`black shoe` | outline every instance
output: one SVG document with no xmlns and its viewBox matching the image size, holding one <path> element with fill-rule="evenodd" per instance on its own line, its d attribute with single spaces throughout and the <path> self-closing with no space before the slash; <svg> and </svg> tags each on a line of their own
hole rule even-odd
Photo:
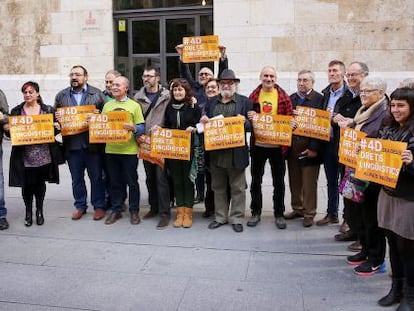
<svg viewBox="0 0 414 311">
<path fill-rule="evenodd" d="M 166 229 L 167 228 L 169 224 L 170 218 L 169 216 L 161 216 L 159 221 L 157 225 L 157 229 L 162 230 L 162 229 Z"/>
<path fill-rule="evenodd" d="M 235 232 L 240 233 L 238 232 L 243 232 L 243 225 L 241 224 L 232 224 L 232 227 Z"/>
<path fill-rule="evenodd" d="M 0 230 L 5 230 L 9 228 L 9 225 L 6 218 L 0 218 Z"/>
<path fill-rule="evenodd" d="M 275 222 L 276 227 L 279 229 L 286 229 L 287 225 L 286 226 L 286 222 L 283 216 L 281 217 L 276 217 Z"/>
<path fill-rule="evenodd" d="M 357 236 L 354 234 L 349 230 L 350 231 L 348 231 L 344 233 L 340 233 L 335 235 L 334 238 L 337 241 L 341 241 L 339 242 L 346 241 L 355 241 L 357 240 Z"/>
<path fill-rule="evenodd" d="M 392 281 L 392 286 L 388 294 L 377 301 L 380 306 L 386 307 L 400 302 L 402 298 L 403 294 L 403 287 L 404 279 L 400 278 L 393 278 Z"/>
<path fill-rule="evenodd" d="M 44 219 L 43 212 L 40 210 L 36 210 L 36 224 L 39 225 L 43 225 L 44 223 Z"/>
<path fill-rule="evenodd" d="M 30 214 L 30 218 L 28 215 L 26 215 L 24 224 L 25 224 L 26 227 L 28 227 L 32 226 L 33 222 L 32 216 Z"/>
<path fill-rule="evenodd" d="M 211 222 L 208 226 L 209 229 L 215 229 L 220 227 L 224 225 L 225 224 L 227 223 L 221 223 L 214 220 L 214 221 Z"/>
<path fill-rule="evenodd" d="M 362 264 L 363 262 L 367 261 L 367 256 L 364 254 L 360 252 L 359 253 L 347 257 L 347 263 L 351 265 L 355 265 L 357 266 Z"/>
<path fill-rule="evenodd" d="M 247 223 L 247 226 L 251 227 L 255 227 L 260 221 L 260 215 L 252 215 L 250 219 Z"/>
</svg>

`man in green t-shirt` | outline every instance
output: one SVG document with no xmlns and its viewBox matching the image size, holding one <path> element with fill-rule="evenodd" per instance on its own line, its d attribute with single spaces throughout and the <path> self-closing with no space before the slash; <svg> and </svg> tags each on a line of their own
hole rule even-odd
<svg viewBox="0 0 414 311">
<path fill-rule="evenodd" d="M 112 93 L 114 100 L 107 102 L 103 108 L 102 113 L 107 113 L 111 111 L 128 111 L 130 114 L 130 122 L 124 124 L 124 129 L 131 132 L 130 138 L 127 142 L 119 143 L 107 143 L 105 150 L 105 164 L 109 179 L 109 188 L 112 204 L 112 211 L 105 221 L 105 224 L 112 224 L 122 217 L 121 211 L 125 190 L 125 185 L 128 185 L 130 220 L 131 224 L 140 224 L 139 209 L 140 194 L 137 169 L 138 165 L 138 145 L 136 141 L 136 136 L 143 135 L 145 128 L 144 119 L 140 105 L 128 97 L 127 94 L 129 87 L 129 80 L 123 76 L 119 76 L 114 79 L 112 87 Z"/>
</svg>

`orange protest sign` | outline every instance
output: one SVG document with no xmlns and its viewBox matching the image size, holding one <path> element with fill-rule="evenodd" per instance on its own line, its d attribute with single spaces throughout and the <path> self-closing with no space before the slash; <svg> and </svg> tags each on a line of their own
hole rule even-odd
<svg viewBox="0 0 414 311">
<path fill-rule="evenodd" d="M 339 162 L 349 167 L 356 168 L 357 164 L 357 160 L 360 143 L 360 140 L 366 136 L 366 134 L 360 131 L 355 130 L 350 128 L 341 128 L 340 131 L 339 157 Z"/>
<path fill-rule="evenodd" d="M 331 115 L 329 111 L 301 106 L 296 108 L 297 115 L 295 115 L 295 120 L 298 124 L 298 127 L 295 129 L 293 134 L 322 140 L 329 141 L 330 139 L 330 131 L 331 127 L 330 118 Z"/>
<path fill-rule="evenodd" d="M 183 160 L 190 160 L 191 146 L 191 133 L 183 130 L 168 129 L 160 128 L 151 131 L 151 157 L 161 158 L 165 158 Z"/>
<path fill-rule="evenodd" d="M 54 142 L 54 137 L 53 114 L 42 114 L 40 115 L 10 116 L 9 119 L 10 129 L 11 143 L 13 146 L 22 145 L 41 144 Z"/>
<path fill-rule="evenodd" d="M 245 136 L 244 121 L 244 117 L 228 117 L 224 118 L 214 119 L 204 125 L 204 136 L 205 150 L 210 151 L 210 150 L 225 149 L 243 146 L 245 145 Z"/>
<path fill-rule="evenodd" d="M 131 132 L 123 128 L 124 124 L 130 122 L 129 112 L 125 111 L 112 111 L 106 114 L 91 114 L 89 121 L 89 139 L 90 143 L 116 143 L 127 142 L 131 137 Z"/>
<path fill-rule="evenodd" d="M 357 165 L 355 173 L 355 177 L 361 179 L 371 181 L 376 183 L 394 188 L 396 185 L 402 164 L 401 155 L 402 151 L 406 150 L 408 143 L 386 140 L 362 138 L 360 144 L 361 148 L 357 159 Z"/>
<path fill-rule="evenodd" d="M 290 123 L 293 117 L 289 116 L 279 115 L 259 114 L 255 114 L 252 120 L 252 124 L 254 132 L 255 138 L 256 143 L 260 144 L 273 145 L 278 145 L 291 146 L 292 136 L 292 128 Z"/>
<path fill-rule="evenodd" d="M 138 157 L 143 160 L 150 162 L 157 165 L 163 169 L 164 167 L 164 159 L 160 158 L 156 158 L 151 156 L 151 138 L 147 135 L 143 135 L 141 136 L 142 142 L 140 142 L 140 147 Z"/>
<path fill-rule="evenodd" d="M 218 61 L 219 57 L 219 40 L 218 36 L 214 35 L 210 35 L 208 36 L 184 37 L 183 40 L 183 44 L 182 59 L 183 63 L 209 62 L 214 61 Z"/>
<path fill-rule="evenodd" d="M 61 132 L 62 136 L 75 135 L 84 132 L 88 131 L 88 124 L 86 121 L 87 115 L 95 112 L 96 108 L 94 105 L 86 105 L 82 106 L 71 106 L 67 107 L 57 108 L 56 112 L 61 115 L 60 121 L 59 122 L 61 126 Z"/>
</svg>

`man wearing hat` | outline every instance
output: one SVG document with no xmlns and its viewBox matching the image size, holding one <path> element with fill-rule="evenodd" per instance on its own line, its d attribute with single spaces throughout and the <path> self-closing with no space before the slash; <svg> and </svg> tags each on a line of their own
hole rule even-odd
<svg viewBox="0 0 414 311">
<path fill-rule="evenodd" d="M 284 147 L 256 143 L 253 134 L 251 137 L 250 152 L 252 160 L 251 171 L 252 180 L 250 189 L 251 193 L 251 209 L 252 217 L 247 223 L 248 226 L 253 227 L 259 223 L 262 209 L 262 182 L 265 164 L 268 158 L 270 163 L 274 188 L 273 193 L 273 207 L 276 227 L 282 229 L 286 229 L 286 222 L 283 215 L 285 208 L 284 202 L 285 188 L 284 180 L 285 172 L 285 154 L 288 148 Z M 250 94 L 249 98 L 253 105 L 254 111 L 249 112 L 248 118 L 251 120 L 256 113 L 264 113 L 272 115 L 276 114 L 281 115 L 292 115 L 292 104 L 289 96 L 280 86 L 276 84 L 276 69 L 271 66 L 265 66 L 260 73 L 261 84 Z"/>
<path fill-rule="evenodd" d="M 212 189 L 214 192 L 215 214 L 215 220 L 209 224 L 208 229 L 215 229 L 229 222 L 230 221 L 235 232 L 242 232 L 246 198 L 245 190 L 247 187 L 245 170 L 249 163 L 249 156 L 247 142 L 244 146 L 232 148 L 209 151 L 209 163 L 212 179 Z M 203 123 L 207 123 L 210 118 L 220 115 L 226 117 L 241 116 L 245 116 L 245 131 L 250 131 L 251 125 L 247 117 L 248 111 L 252 110 L 252 104 L 247 97 L 236 93 L 237 86 L 240 81 L 232 70 L 227 69 L 223 71 L 218 80 L 220 90 L 220 94 L 209 101 L 206 106 L 205 115 L 199 120 Z M 226 191 L 228 182 L 230 184 L 231 192 L 231 199 L 229 204 Z M 228 211 L 231 203 L 230 215 Z"/>
</svg>

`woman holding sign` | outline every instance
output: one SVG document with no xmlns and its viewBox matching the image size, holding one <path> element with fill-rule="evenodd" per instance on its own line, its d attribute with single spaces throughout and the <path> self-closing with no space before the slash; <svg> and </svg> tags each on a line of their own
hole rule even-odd
<svg viewBox="0 0 414 311">
<path fill-rule="evenodd" d="M 392 286 L 390 292 L 377 302 L 382 306 L 389 306 L 402 300 L 400 305 L 397 310 L 400 311 L 414 311 L 414 190 L 414 164 L 413 160 L 414 148 L 414 89 L 406 88 L 401 88 L 394 91 L 391 95 L 390 111 L 392 116 L 390 126 L 385 127 L 380 133 L 380 138 L 409 143 L 406 150 L 402 152 L 401 159 L 403 164 L 398 179 L 397 184 L 395 188 L 383 187 L 380 192 L 378 206 L 378 220 L 379 226 L 385 229 L 389 247 L 389 254 L 392 271 Z"/>
<path fill-rule="evenodd" d="M 348 212 L 347 222 L 351 229 L 351 231 L 356 233 L 361 243 L 362 249 L 359 253 L 347 257 L 347 263 L 357 266 L 354 269 L 355 273 L 361 276 L 369 276 L 381 271 L 385 256 L 385 237 L 383 231 L 378 227 L 377 216 L 377 207 L 380 185 L 370 182 L 364 193 L 364 199 L 357 202 L 355 198 L 346 198 L 344 194 L 344 204 Z M 367 76 L 361 83 L 360 88 L 361 106 L 353 119 L 349 118 L 345 118 L 337 123 L 342 127 L 348 126 L 365 133 L 367 137 L 372 137 L 377 138 L 379 130 L 383 124 L 384 120 L 389 117 L 389 102 L 388 98 L 385 94 L 386 88 L 386 84 L 385 80 L 379 77 L 375 77 Z"/>
<path fill-rule="evenodd" d="M 199 107 L 193 103 L 191 87 L 187 80 L 181 79 L 174 79 L 171 84 L 171 100 L 166 109 L 165 116 L 165 128 L 185 130 L 194 133 L 196 132 L 196 125 L 200 119 L 201 115 L 201 111 Z M 190 161 L 183 160 L 167 159 L 166 163 L 170 168 L 173 181 L 174 193 L 176 199 L 177 213 L 177 217 L 173 227 L 179 227 L 190 228 L 192 225 L 192 219 L 194 199 L 194 183 L 190 178 L 191 167 L 192 167 L 193 152 L 191 152 Z M 191 149 L 193 151 L 193 142 Z"/>
<path fill-rule="evenodd" d="M 12 139 L 12 145 L 9 175 L 9 187 L 22 187 L 22 195 L 25 205 L 26 210 L 25 215 L 25 225 L 29 227 L 33 222 L 33 198 L 35 198 L 36 208 L 36 225 L 44 225 L 43 204 L 46 191 L 46 180 L 50 183 L 59 183 L 59 175 L 58 164 L 63 163 L 58 144 L 54 139 L 55 134 L 53 130 L 52 134 L 53 142 L 49 143 L 33 142 L 26 144 L 13 145 L 13 136 Z M 34 116 L 47 114 L 54 115 L 54 109 L 50 106 L 44 104 L 39 92 L 39 85 L 35 82 L 30 81 L 23 84 L 21 90 L 25 101 L 11 110 L 10 116 Z M 39 140 L 42 140 L 41 133 L 47 132 L 41 123 L 42 128 L 33 128 L 39 132 Z M 10 126 L 14 127 L 14 119 L 11 117 Z M 51 123 L 49 127 L 53 129 L 53 116 L 50 121 Z M 23 118 L 23 121 L 31 120 L 35 118 Z"/>
</svg>

